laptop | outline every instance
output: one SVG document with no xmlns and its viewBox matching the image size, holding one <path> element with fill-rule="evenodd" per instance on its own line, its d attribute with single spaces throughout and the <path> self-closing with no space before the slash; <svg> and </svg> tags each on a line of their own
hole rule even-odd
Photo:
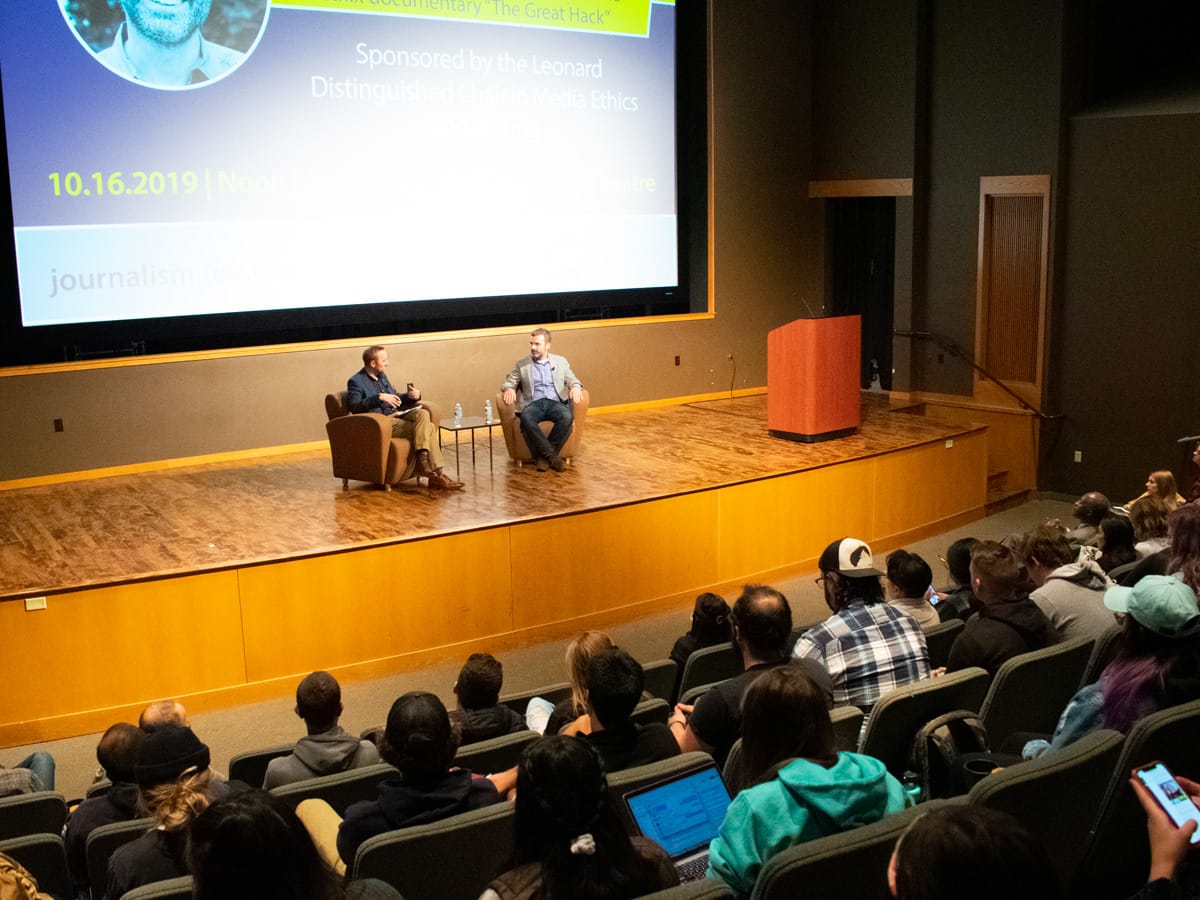
<svg viewBox="0 0 1200 900">
<path fill-rule="evenodd" d="M 710 842 L 718 833 L 731 799 L 729 792 L 715 763 L 702 768 L 674 775 L 648 786 L 626 793 L 623 799 L 639 834 L 658 843 L 671 858 L 682 882 L 694 881 L 704 877 L 708 864 Z"/>
</svg>

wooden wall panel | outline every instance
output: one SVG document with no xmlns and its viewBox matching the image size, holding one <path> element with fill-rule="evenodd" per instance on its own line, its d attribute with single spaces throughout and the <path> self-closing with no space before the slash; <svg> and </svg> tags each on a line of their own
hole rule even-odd
<svg viewBox="0 0 1200 900">
<path fill-rule="evenodd" d="M 879 540 L 968 511 L 982 508 L 986 500 L 986 434 L 971 434 L 955 439 L 951 448 L 939 443 L 876 458 L 874 497 L 875 518 L 871 538 Z"/>
<path fill-rule="evenodd" d="M 848 535 L 865 536 L 871 527 L 873 513 L 870 507 L 873 465 L 870 459 L 721 489 L 720 542 L 721 580 L 734 579 L 816 558 L 830 541 Z"/>
<path fill-rule="evenodd" d="M 245 634 L 246 672 L 250 682 L 402 654 L 512 630 L 508 529 L 494 529 L 242 570 L 240 576 Z"/>
<path fill-rule="evenodd" d="M 222 572 L 48 596 L 46 610 L 27 612 L 22 601 L 0 603 L 0 632 L 3 636 L 3 650 L 0 654 L 0 683 L 6 685 L 0 711 L 0 725 L 131 703 L 139 704 L 161 697 L 215 689 L 244 681 L 236 573 Z"/>
<path fill-rule="evenodd" d="M 528 628 L 693 589 L 701 590 L 718 581 L 718 499 L 715 490 L 591 513 L 512 526 L 511 541 L 515 628 Z"/>
</svg>

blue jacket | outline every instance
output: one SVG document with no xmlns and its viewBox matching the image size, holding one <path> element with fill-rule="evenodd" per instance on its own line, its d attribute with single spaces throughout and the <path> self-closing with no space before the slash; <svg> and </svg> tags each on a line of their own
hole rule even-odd
<svg viewBox="0 0 1200 900">
<path fill-rule="evenodd" d="M 832 769 L 799 758 L 784 767 L 773 780 L 743 790 L 729 806 L 718 836 L 711 842 L 708 876 L 722 879 L 739 896 L 749 896 L 764 862 L 780 851 L 797 844 L 874 822 L 905 808 L 909 801 L 900 783 L 887 772 L 883 763 L 872 757 L 842 751 Z"/>
</svg>

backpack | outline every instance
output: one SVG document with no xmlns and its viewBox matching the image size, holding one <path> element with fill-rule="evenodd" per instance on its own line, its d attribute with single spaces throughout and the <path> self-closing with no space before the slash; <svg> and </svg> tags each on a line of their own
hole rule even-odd
<svg viewBox="0 0 1200 900">
<path fill-rule="evenodd" d="M 922 799 L 951 797 L 960 792 L 961 786 L 958 770 L 958 761 L 964 754 L 988 752 L 988 735 L 977 713 L 966 710 L 958 710 L 938 717 L 925 724 L 916 734 L 909 754 L 909 769 L 917 775 L 922 791 Z"/>
<path fill-rule="evenodd" d="M 50 895 L 40 891 L 36 882 L 27 870 L 17 862 L 7 855 L 0 853 L 0 900 L 53 900 Z"/>
</svg>

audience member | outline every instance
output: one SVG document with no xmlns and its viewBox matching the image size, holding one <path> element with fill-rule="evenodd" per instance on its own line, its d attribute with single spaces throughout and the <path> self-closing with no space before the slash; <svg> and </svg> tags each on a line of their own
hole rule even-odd
<svg viewBox="0 0 1200 900">
<path fill-rule="evenodd" d="M 274 759 L 269 762 L 262 787 L 268 790 L 275 787 L 378 763 L 380 759 L 375 744 L 346 733 L 338 724 L 343 708 L 339 684 L 333 676 L 323 671 L 316 671 L 305 677 L 297 687 L 294 713 L 305 722 L 307 734 L 298 741 L 291 755 Z"/>
<path fill-rule="evenodd" d="M 1067 532 L 1067 538 L 1075 547 L 1088 546 L 1098 546 L 1100 524 L 1104 518 L 1110 515 L 1111 504 L 1106 496 L 1096 491 L 1092 491 L 1084 494 L 1075 501 L 1073 511 L 1079 525 Z"/>
<path fill-rule="evenodd" d="M 49 894 L 41 891 L 35 878 L 20 862 L 0 851 L 0 897 L 4 900 L 58 900 Z"/>
<path fill-rule="evenodd" d="M 1200 610 L 1194 590 L 1174 576 L 1146 576 L 1133 588 L 1111 587 L 1103 597 L 1108 609 L 1126 615 L 1117 652 L 1096 683 L 1081 688 L 1068 704 L 1059 721 L 1048 752 L 1055 751 L 1102 727 L 1126 733 L 1140 719 L 1157 710 L 1200 698 Z"/>
<path fill-rule="evenodd" d="M 699 649 L 731 641 L 730 608 L 724 599 L 715 593 L 705 592 L 696 597 L 688 632 L 677 639 L 668 657 L 676 662 L 677 667 L 674 693 L 678 695 L 678 690 L 686 663 L 691 654 Z"/>
<path fill-rule="evenodd" d="M 1103 597 L 1109 582 L 1098 562 L 1092 558 L 1090 549 L 1073 549 L 1063 529 L 1050 525 L 1039 525 L 1026 534 L 1022 556 L 1030 578 L 1035 588 L 1029 596 L 1054 627 L 1063 641 L 1078 638 L 1098 638 L 1114 624 L 1114 616 L 1104 608 Z"/>
<path fill-rule="evenodd" d="M 515 818 L 517 867 L 494 880 L 479 900 L 627 900 L 676 885 L 679 877 L 665 852 L 654 842 L 641 837 L 629 838 L 607 800 L 607 783 L 604 768 L 595 748 L 578 737 L 559 735 L 545 738 L 527 747 L 518 766 Z"/>
<path fill-rule="evenodd" d="M 153 702 L 146 707 L 139 716 L 138 727 L 143 731 L 149 733 L 164 725 L 190 727 L 190 720 L 186 710 L 180 702 L 170 699 L 166 699 Z"/>
<path fill-rule="evenodd" d="M 450 713 L 452 724 L 458 729 L 460 746 L 512 733 L 529 730 L 524 717 L 506 705 L 499 703 L 499 696 L 503 682 L 503 668 L 501 662 L 489 653 L 475 653 L 470 655 L 460 670 L 453 688 L 457 705 Z"/>
<path fill-rule="evenodd" d="M 374 880 L 344 883 L 323 863 L 308 832 L 288 803 L 264 791 L 248 791 L 213 803 L 192 823 L 189 846 L 189 867 L 194 877 L 193 900 L 364 900 L 400 900 L 400 894 L 384 882 Z"/>
<path fill-rule="evenodd" d="M 587 714 L 579 724 L 587 723 L 585 738 L 599 751 L 607 772 L 614 772 L 679 755 L 680 750 L 670 728 L 660 722 L 641 725 L 632 721 L 631 716 L 643 693 L 644 673 L 641 665 L 626 651 L 615 648 L 598 652 L 589 661 L 587 672 Z"/>
<path fill-rule="evenodd" d="M 904 550 L 898 550 L 888 555 L 886 563 L 886 584 L 889 604 L 915 618 L 923 630 L 927 630 L 940 623 L 941 619 L 936 608 L 928 601 L 932 587 L 932 570 L 922 557 Z"/>
<path fill-rule="evenodd" d="M 1144 492 L 1136 498 L 1126 503 L 1125 507 L 1132 513 L 1132 506 L 1146 497 L 1154 497 L 1163 501 L 1170 511 L 1187 502 L 1178 492 L 1175 477 L 1169 470 L 1158 470 L 1153 472 L 1148 476 Z"/>
<path fill-rule="evenodd" d="M 602 631 L 585 631 L 568 644 L 565 656 L 567 675 L 571 690 L 571 695 L 553 707 L 543 727 L 537 728 L 538 721 L 537 710 L 548 708 L 548 703 L 540 698 L 533 698 L 529 704 L 531 708 L 526 717 L 530 727 L 548 735 L 558 734 L 565 727 L 586 713 L 586 676 L 588 662 L 593 655 L 602 650 L 611 649 L 615 646 L 608 635 Z"/>
<path fill-rule="evenodd" d="M 573 431 L 573 404 L 582 402 L 582 382 L 575 376 L 566 358 L 550 353 L 551 335 L 546 328 L 536 328 L 529 335 L 530 354 L 518 360 L 502 384 L 502 402 L 509 407 L 514 404 L 522 434 L 539 471 L 549 468 L 562 472 L 566 464 L 559 454 Z M 552 422 L 552 428 L 548 436 L 540 428 L 541 422 Z"/>
<path fill-rule="evenodd" d="M 1194 900 L 1198 896 L 1193 883 L 1190 890 L 1179 881 L 1180 872 L 1189 858 L 1194 856 L 1191 839 L 1197 827 L 1194 821 L 1185 822 L 1183 826 L 1177 826 L 1135 774 L 1128 782 L 1146 814 L 1148 839 L 1151 858 L 1147 884 L 1128 900 Z M 1176 774 L 1175 779 L 1193 804 L 1200 804 L 1200 784 Z"/>
<path fill-rule="evenodd" d="M 791 846 L 874 822 L 905 808 L 909 800 L 902 786 L 876 758 L 835 750 L 833 728 L 821 688 L 801 669 L 788 665 L 766 672 L 749 687 L 744 697 L 742 745 L 744 771 L 752 784 L 733 799 L 717 836 L 711 843 L 708 875 L 723 880 L 739 897 L 749 896 L 763 864 L 775 854 Z"/>
<path fill-rule="evenodd" d="M 44 791 L 52 791 L 55 786 L 55 761 L 50 753 L 43 751 L 34 751 L 11 768 L 0 766 L 0 797 Z"/>
<path fill-rule="evenodd" d="M 380 750 L 384 760 L 397 768 L 400 772 L 379 784 L 379 799 L 355 803 L 349 806 L 337 832 L 336 853 L 345 864 L 352 864 L 359 846 L 369 837 L 394 829 L 437 821 L 452 815 L 496 803 L 501 799 L 495 785 L 487 778 L 453 766 L 457 745 L 446 709 L 437 695 L 425 692 L 409 692 L 397 699 L 390 710 Z M 305 801 L 302 808 L 314 804 L 312 815 L 327 822 L 334 811 L 320 801 Z M 325 828 L 317 824 L 314 836 L 321 850 Z M 334 858 L 324 847 L 325 859 L 332 862 Z M 307 825 L 314 831 L 306 815 L 301 813 Z"/>
<path fill-rule="evenodd" d="M 938 609 L 939 619 L 944 622 L 954 618 L 965 622 L 973 613 L 978 604 L 971 587 L 971 579 L 969 570 L 971 553 L 974 547 L 978 542 L 976 538 L 968 537 L 954 541 L 948 548 L 945 561 L 954 586 L 953 590 L 942 593 Z"/>
<path fill-rule="evenodd" d="M 1058 634 L 1043 612 L 1029 597 L 1031 586 L 1027 572 L 1011 549 L 994 541 L 981 541 L 973 548 L 970 571 L 974 592 L 980 603 L 980 610 L 971 617 L 951 648 L 947 667 L 950 671 L 979 665 L 993 675 L 1006 660 L 1021 653 L 1043 648 L 1058 642 Z"/>
<path fill-rule="evenodd" d="M 149 831 L 115 851 L 109 862 L 104 895 L 110 900 L 116 900 L 135 887 L 187 874 L 186 849 L 188 828 L 193 820 L 214 800 L 227 794 L 227 784 L 214 780 L 210 767 L 210 751 L 187 726 L 166 724 L 156 727 L 141 739 L 134 773 L 139 789 L 139 810 L 154 821 Z"/>
<path fill-rule="evenodd" d="M 1152 574 L 1179 573 L 1182 580 L 1200 593 L 1200 504 L 1188 504 L 1172 512 L 1168 518 L 1168 547 L 1143 559 L 1120 579 L 1120 584 L 1125 587 L 1132 587 L 1143 577 Z"/>
<path fill-rule="evenodd" d="M 766 671 L 788 663 L 787 645 L 792 625 L 792 613 L 786 597 L 776 589 L 763 585 L 747 584 L 732 609 L 733 644 L 740 656 L 744 672 L 716 685 L 699 697 L 694 705 L 677 704 L 668 723 L 682 752 L 701 750 L 712 754 L 722 766 L 734 742 L 740 737 L 742 697 L 749 686 Z M 815 661 L 802 659 L 801 663 L 825 691 L 827 706 L 832 704 L 833 690 L 828 673 Z"/>
<path fill-rule="evenodd" d="M 1058 900 L 1065 896 L 1053 863 L 1041 842 L 1016 819 L 1006 813 L 981 806 L 964 806 L 941 808 L 916 818 L 897 843 L 888 868 L 887 879 L 891 895 L 898 900 L 1015 900 Z"/>
<path fill-rule="evenodd" d="M 895 688 L 927 677 L 931 672 L 924 633 L 914 619 L 885 602 L 880 582 L 881 572 L 874 568 L 870 547 L 859 539 L 846 538 L 830 543 L 817 562 L 822 575 L 816 581 L 823 588 L 825 601 L 833 615 L 801 636 L 792 652 L 795 657 L 812 659 L 824 667 L 832 678 L 834 706 L 853 705 L 868 713 L 880 696 Z"/>
<path fill-rule="evenodd" d="M 1141 498 L 1130 507 L 1130 520 L 1134 529 L 1136 541 L 1135 549 L 1139 560 L 1163 550 L 1168 546 L 1168 518 L 1171 511 L 1167 504 L 1156 496 Z"/>
<path fill-rule="evenodd" d="M 71 813 L 66 826 L 64 840 L 68 863 L 74 884 L 81 895 L 89 887 L 86 854 L 86 843 L 89 833 L 103 825 L 131 820 L 137 817 L 138 788 L 135 771 L 141 743 L 146 733 L 131 724 L 122 722 L 110 726 L 103 735 L 96 749 L 97 759 L 111 783 L 110 789 L 102 795 L 82 801 Z"/>
<path fill-rule="evenodd" d="M 1127 517 L 1112 515 L 1101 521 L 1100 534 L 1097 545 L 1101 551 L 1098 561 L 1103 571 L 1107 574 L 1117 567 L 1137 562 L 1133 527 Z"/>
</svg>

